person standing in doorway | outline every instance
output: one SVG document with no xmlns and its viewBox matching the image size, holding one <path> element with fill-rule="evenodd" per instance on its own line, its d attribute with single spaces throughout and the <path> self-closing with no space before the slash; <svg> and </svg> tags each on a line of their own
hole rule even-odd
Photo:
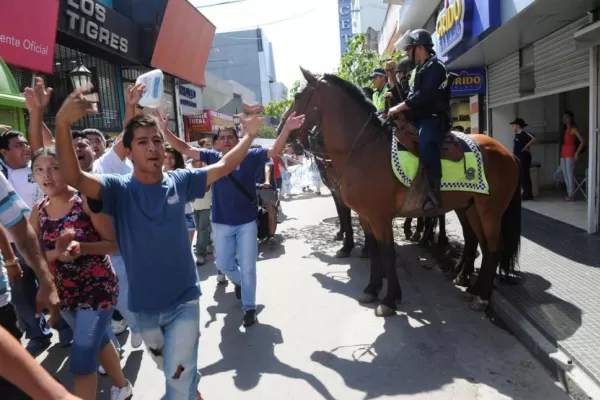
<svg viewBox="0 0 600 400">
<path fill-rule="evenodd" d="M 514 140 L 513 154 L 520 160 L 520 170 L 522 190 L 522 197 L 523 201 L 533 200 L 532 182 L 531 180 L 530 171 L 532 159 L 530 149 L 536 139 L 534 135 L 524 129 L 527 125 L 522 118 L 515 118 L 515 120 L 511 122 L 512 128 L 515 135 Z"/>
<path fill-rule="evenodd" d="M 585 143 L 575 123 L 574 114 L 570 111 L 566 111 L 562 117 L 564 128 L 560 141 L 560 165 L 567 188 L 567 195 L 564 200 L 568 202 L 574 201 L 575 189 L 575 164 L 579 156 L 585 147 Z"/>
</svg>

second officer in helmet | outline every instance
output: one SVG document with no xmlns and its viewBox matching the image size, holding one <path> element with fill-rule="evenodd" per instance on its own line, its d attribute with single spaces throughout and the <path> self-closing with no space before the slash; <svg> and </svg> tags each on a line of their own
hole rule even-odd
<svg viewBox="0 0 600 400">
<path fill-rule="evenodd" d="M 410 90 L 405 101 L 389 109 L 389 116 L 410 110 L 412 121 L 418 129 L 420 159 L 424 166 L 428 185 L 428 195 L 423 205 L 423 211 L 429 213 L 441 212 L 443 206 L 440 189 L 442 171 L 441 166 L 441 147 L 446 131 L 450 128 L 449 107 L 449 100 L 446 89 L 447 77 L 447 70 L 445 65 L 436 57 L 431 34 L 422 28 L 408 32 L 402 37 L 401 46 L 415 66 L 411 74 L 409 81 Z"/>
</svg>

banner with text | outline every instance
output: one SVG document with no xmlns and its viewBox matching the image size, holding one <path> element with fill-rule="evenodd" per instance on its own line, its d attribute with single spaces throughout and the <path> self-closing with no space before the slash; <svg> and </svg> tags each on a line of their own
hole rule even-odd
<svg viewBox="0 0 600 400">
<path fill-rule="evenodd" d="M 19 0 L 7 2 L 0 12 L 0 57 L 9 64 L 44 73 L 53 74 L 54 56 L 59 0 Z"/>
</svg>

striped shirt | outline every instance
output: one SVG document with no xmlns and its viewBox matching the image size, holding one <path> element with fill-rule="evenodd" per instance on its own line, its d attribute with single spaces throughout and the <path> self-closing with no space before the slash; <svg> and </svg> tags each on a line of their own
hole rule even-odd
<svg viewBox="0 0 600 400">
<path fill-rule="evenodd" d="M 18 196 L 8 182 L 4 175 L 0 173 L 0 222 L 7 230 L 16 224 L 22 219 L 26 217 L 30 210 L 23 200 Z M 8 281 L 4 266 L 4 262 L 2 256 L 0 256 L 0 307 L 4 306 L 10 302 L 10 290 L 8 285 Z"/>
</svg>

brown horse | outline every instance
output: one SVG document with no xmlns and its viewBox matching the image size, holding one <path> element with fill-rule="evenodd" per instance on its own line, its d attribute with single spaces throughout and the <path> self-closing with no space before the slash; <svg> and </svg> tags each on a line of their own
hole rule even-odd
<svg viewBox="0 0 600 400">
<path fill-rule="evenodd" d="M 367 243 L 372 240 L 376 246 L 368 245 L 371 261 L 370 280 L 359 299 L 363 304 L 376 301 L 383 285 L 381 265 L 387 273 L 387 292 L 375 311 L 377 316 L 388 316 L 394 314 L 402 295 L 397 276 L 395 262 L 396 258 L 392 222 L 396 216 L 410 216 L 400 214 L 407 196 L 413 194 L 410 189 L 402 185 L 395 176 L 390 165 L 391 138 L 380 120 L 374 116 L 375 108 L 358 87 L 334 75 L 316 76 L 302 68 L 307 84 L 296 96 L 290 111 L 306 115 L 305 125 L 289 139 L 299 140 L 309 151 L 329 159 L 336 173 L 342 201 L 360 216 Z M 513 272 L 519 255 L 521 226 L 521 201 L 518 163 L 510 152 L 496 140 L 484 135 L 471 136 L 480 148 L 490 190 L 490 195 L 464 192 L 443 192 L 443 213 L 455 210 L 463 213 L 482 250 L 483 257 L 481 271 L 475 284 L 467 289 L 472 298 L 471 309 L 486 310 L 491 296 L 497 267 L 507 273 Z"/>
</svg>

